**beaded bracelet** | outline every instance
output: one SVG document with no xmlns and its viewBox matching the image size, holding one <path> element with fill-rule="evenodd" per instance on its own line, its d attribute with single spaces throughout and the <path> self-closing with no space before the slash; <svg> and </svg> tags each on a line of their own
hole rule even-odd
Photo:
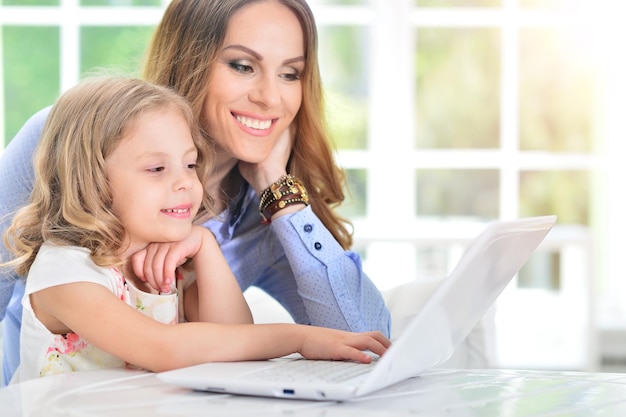
<svg viewBox="0 0 626 417">
<path fill-rule="evenodd" d="M 278 211 L 290 205 L 297 204 L 309 205 L 309 200 L 307 191 L 300 179 L 290 174 L 286 174 L 281 177 L 262 192 L 260 196 L 259 207 L 259 212 L 262 218 L 262 223 L 270 223 L 273 215 Z"/>
</svg>

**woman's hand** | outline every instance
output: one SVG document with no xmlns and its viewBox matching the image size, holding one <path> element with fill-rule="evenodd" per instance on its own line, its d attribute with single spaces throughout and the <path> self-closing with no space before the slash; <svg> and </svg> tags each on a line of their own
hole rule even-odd
<svg viewBox="0 0 626 417">
<path fill-rule="evenodd" d="M 192 231 L 184 240 L 176 242 L 162 243 L 152 243 L 142 250 L 135 253 L 131 256 L 133 270 L 139 279 L 147 283 L 153 288 L 161 292 L 169 292 L 171 284 L 175 281 L 176 268 L 185 263 L 188 259 L 192 258 L 200 251 L 206 234 L 210 234 L 210 231 L 200 226 L 193 226 Z"/>
<path fill-rule="evenodd" d="M 254 188 L 258 195 L 266 188 L 286 173 L 286 168 L 287 162 L 290 156 L 294 140 L 295 129 L 292 125 L 281 134 L 270 154 L 265 160 L 257 163 L 250 163 L 242 161 L 239 162 L 239 170 L 244 179 Z"/>
</svg>

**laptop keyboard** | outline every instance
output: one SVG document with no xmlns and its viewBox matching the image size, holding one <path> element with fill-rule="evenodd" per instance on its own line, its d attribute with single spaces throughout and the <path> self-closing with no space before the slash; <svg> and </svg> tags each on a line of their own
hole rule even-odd
<svg viewBox="0 0 626 417">
<path fill-rule="evenodd" d="M 370 371 L 374 363 L 364 364 L 355 362 L 339 361 L 307 360 L 293 360 L 295 361 L 284 362 L 277 366 L 270 367 L 247 375 L 246 378 L 274 381 L 280 380 L 281 381 L 316 382 L 324 381 L 329 382 L 342 382 L 364 374 Z"/>
</svg>

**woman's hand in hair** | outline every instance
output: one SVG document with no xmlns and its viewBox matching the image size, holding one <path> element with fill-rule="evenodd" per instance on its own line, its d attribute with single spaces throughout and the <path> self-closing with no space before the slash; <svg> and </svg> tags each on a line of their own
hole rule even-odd
<svg viewBox="0 0 626 417">
<path fill-rule="evenodd" d="M 250 163 L 242 161 L 239 162 L 239 171 L 244 178 L 255 190 L 259 194 L 286 173 L 286 168 L 293 146 L 295 130 L 295 126 L 292 125 L 282 133 L 268 157 L 264 160 L 257 163 Z"/>
</svg>

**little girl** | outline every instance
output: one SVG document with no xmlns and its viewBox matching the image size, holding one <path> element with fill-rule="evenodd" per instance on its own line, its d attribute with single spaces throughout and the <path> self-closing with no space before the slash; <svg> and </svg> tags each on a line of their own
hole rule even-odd
<svg viewBox="0 0 626 417">
<path fill-rule="evenodd" d="M 4 264 L 27 276 L 21 344 L 21 365 L 12 382 L 63 372 L 114 367 L 135 367 L 157 372 L 206 362 L 266 359 L 297 352 L 308 358 L 368 361 L 372 359 L 363 349 L 382 355 L 391 342 L 379 332 L 356 333 L 292 324 L 254 325 L 246 301 L 211 232 L 195 223 L 211 210 L 211 202 L 198 178 L 206 178 L 211 168 L 212 151 L 200 135 L 187 102 L 168 89 L 134 79 L 118 77 L 98 77 L 83 82 L 61 96 L 51 110 L 35 155 L 35 183 L 29 204 L 18 212 L 4 239 L 16 258 Z M 132 257 L 162 259 L 165 270 L 179 269 L 178 278 L 166 277 L 157 290 L 136 276 L 132 266 Z"/>
</svg>

